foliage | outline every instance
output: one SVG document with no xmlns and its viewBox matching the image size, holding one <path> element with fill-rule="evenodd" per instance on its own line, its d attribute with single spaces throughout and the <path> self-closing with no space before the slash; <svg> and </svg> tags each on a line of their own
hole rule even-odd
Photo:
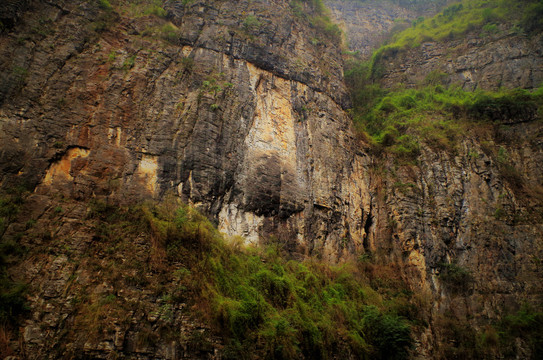
<svg viewBox="0 0 543 360">
<path fill-rule="evenodd" d="M 342 33 L 338 26 L 331 21 L 329 11 L 324 4 L 322 0 L 292 0 L 290 3 L 293 13 L 298 17 L 307 20 L 311 25 L 314 28 L 321 34 L 336 44 L 341 44 L 342 40 Z"/>
<path fill-rule="evenodd" d="M 127 71 L 128 70 L 130 70 L 135 64 L 136 55 L 131 55 L 133 56 L 130 56 L 123 61 L 122 68 Z"/>
<path fill-rule="evenodd" d="M 301 355 L 311 358 L 327 358 L 336 351 L 342 353 L 351 352 L 361 357 L 373 355 L 384 359 L 407 358 L 407 351 L 412 343 L 409 326 L 403 319 L 395 315 L 384 313 L 375 306 L 367 306 L 374 291 L 346 267 L 334 267 L 311 261 L 300 262 L 288 261 L 281 257 L 272 246 L 260 253 L 257 249 L 233 252 L 227 248 L 219 249 L 211 258 L 213 282 L 208 290 L 214 300 L 213 309 L 221 327 L 231 334 L 233 343 L 241 344 L 242 350 L 263 352 L 265 358 L 297 358 Z M 373 304 L 383 306 L 378 295 Z"/>
<path fill-rule="evenodd" d="M 543 31 L 543 2 L 539 1 L 528 6 L 521 21 L 521 25 L 524 30 L 529 33 L 534 33 Z"/>
<path fill-rule="evenodd" d="M 171 23 L 167 23 L 160 27 L 159 30 L 159 34 L 161 38 L 172 43 L 176 43 L 178 41 L 179 37 L 179 31 L 177 27 Z"/>
<path fill-rule="evenodd" d="M 97 2 L 100 8 L 107 11 L 112 11 L 112 7 L 109 1 L 107 0 L 97 0 Z"/>
<path fill-rule="evenodd" d="M 471 273 L 465 268 L 453 263 L 442 263 L 440 265 L 441 271 L 439 277 L 454 293 L 458 293 L 467 291 L 470 287 L 473 282 L 473 277 Z"/>
<path fill-rule="evenodd" d="M 103 240 L 122 230 L 123 236 L 147 234 L 153 244 L 152 253 L 163 255 L 152 257 L 155 267 L 177 264 L 177 269 L 172 272 L 172 281 L 180 282 L 185 289 L 178 295 L 168 296 L 166 303 L 187 302 L 187 293 L 191 294 L 194 308 L 227 342 L 223 354 L 224 358 L 315 358 L 329 358 L 333 355 L 351 353 L 361 358 L 373 356 L 382 359 L 405 359 L 412 344 L 410 325 L 399 313 L 405 297 L 399 294 L 396 281 L 380 280 L 379 293 L 370 286 L 370 278 L 388 279 L 386 275 L 377 273 L 376 267 L 371 267 L 374 275 L 370 276 L 367 263 L 332 266 L 313 260 L 300 261 L 288 260 L 273 243 L 263 248 L 246 247 L 241 244 L 242 239 L 225 240 L 205 217 L 174 199 L 169 199 L 158 205 L 148 203 L 128 209 L 116 209 L 104 202 L 94 202 L 89 209 L 89 216 L 106 224 L 106 230 L 99 233 Z M 90 319 L 105 318 L 122 304 L 120 298 L 95 299 L 85 310 Z M 199 345 L 206 339 L 194 339 Z"/>
<path fill-rule="evenodd" d="M 247 31 L 253 32 L 254 31 L 260 27 L 262 25 L 256 16 L 252 15 L 248 15 L 243 22 L 243 28 Z"/>
<path fill-rule="evenodd" d="M 379 77 L 379 67 L 383 60 L 389 58 L 406 49 L 418 47 L 424 42 L 448 39 L 457 39 L 467 32 L 481 29 L 483 34 L 492 34 L 499 31 L 499 25 L 507 23 L 509 27 L 519 23 L 526 32 L 537 32 L 543 28 L 543 3 L 532 0 L 464 0 L 446 8 L 440 13 L 429 19 L 419 18 L 413 22 L 411 27 L 393 35 L 390 41 L 374 52 L 371 62 L 372 74 L 375 78 Z M 527 6 L 526 2 L 534 4 Z"/>
<path fill-rule="evenodd" d="M 515 313 L 506 315 L 497 325 L 500 341 L 502 347 L 508 347 L 512 343 L 514 338 L 518 338 L 522 339 L 527 343 L 531 350 L 533 360 L 543 352 L 543 312 L 534 310 L 531 306 L 523 306 L 520 310 Z"/>
<path fill-rule="evenodd" d="M 395 315 L 385 314 L 381 313 L 375 306 L 365 307 L 364 321 L 366 329 L 366 334 L 372 344 L 376 344 L 372 358 L 379 359 L 404 359 L 408 358 L 408 350 L 411 346 L 412 339 L 411 338 L 409 326 Z"/>
<path fill-rule="evenodd" d="M 419 152 L 418 142 L 422 141 L 436 148 L 453 150 L 463 133 L 468 127 L 478 123 L 505 123 L 518 121 L 533 120 L 541 116 L 543 101 L 543 88 L 532 91 L 518 89 L 512 90 L 467 92 L 454 85 L 446 86 L 447 74 L 437 71 L 431 72 L 417 88 L 407 89 L 387 90 L 372 82 L 376 69 L 370 62 L 361 62 L 352 57 L 347 62 L 345 80 L 350 90 L 353 107 L 351 112 L 357 129 L 366 134 L 368 139 L 374 144 L 377 150 L 384 149 L 408 161 L 415 161 Z"/>
<path fill-rule="evenodd" d="M 152 15 L 163 18 L 165 18 L 168 16 L 168 12 L 163 8 L 163 0 L 111 0 L 116 10 L 122 13 L 126 13 L 132 17 L 139 17 L 143 16 Z"/>
</svg>

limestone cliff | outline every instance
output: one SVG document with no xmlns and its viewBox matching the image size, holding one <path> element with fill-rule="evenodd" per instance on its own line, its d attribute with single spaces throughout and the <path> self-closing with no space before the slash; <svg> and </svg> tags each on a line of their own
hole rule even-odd
<svg viewBox="0 0 543 360">
<path fill-rule="evenodd" d="M 220 228 L 228 233 L 244 235 L 250 242 L 282 228 L 284 239 L 293 239 L 308 254 L 314 249 L 336 259 L 339 255 L 338 240 L 346 237 L 356 239 L 350 246 L 354 251 L 363 239 L 369 199 L 363 168 L 368 161 L 357 145 L 344 110 L 350 105 L 342 78 L 342 63 L 338 47 L 313 30 L 305 20 L 293 16 L 288 2 L 264 2 L 238 2 L 235 7 L 226 2 L 167 3 L 168 19 L 150 16 L 131 18 L 106 11 L 91 3 L 32 3 L 33 9 L 20 19 L 21 26 L 2 36 L 3 87 L 2 92 L 2 180 L 4 184 L 26 180 L 42 194 L 59 191 L 78 199 L 87 199 L 92 196 L 112 196 L 129 200 L 144 193 L 157 197 L 172 191 L 215 218 Z M 310 33 L 322 39 L 311 43 Z M 107 21 L 114 24 L 101 30 Z"/>
<path fill-rule="evenodd" d="M 14 278 L 31 284 L 30 314 L 22 325 L 20 346 L 12 338 L 16 354 L 35 359 L 80 356 L 106 358 L 116 353 L 141 358 L 195 358 L 214 355 L 221 341 L 209 339 L 206 325 L 198 322 L 184 303 L 169 309 L 167 321 L 160 315 L 164 307 L 159 294 L 141 290 L 139 283 L 175 285 L 171 274 L 154 267 L 130 275 L 124 269 L 112 276 L 101 275 L 115 262 L 142 261 L 153 251 L 151 244 L 135 239 L 129 255 L 122 249 L 113 258 L 99 246 L 99 225 L 86 220 L 89 199 L 128 204 L 174 194 L 206 213 L 227 234 L 244 236 L 247 242 L 257 242 L 271 237 L 297 254 L 318 255 L 335 261 L 360 251 L 371 222 L 369 215 L 371 198 L 366 175 L 369 160 L 360 147 L 345 110 L 349 107 L 339 47 L 327 34 L 316 30 L 306 18 L 315 10 L 302 3 L 302 13 L 296 13 L 287 1 L 166 1 L 163 6 L 165 13 L 145 15 L 141 9 L 119 2 L 113 7 L 106 1 L 35 1 L 9 3 L 8 21 L 0 37 L 0 144 L 0 181 L 4 190 L 22 185 L 34 191 L 5 236 L 17 236 L 29 252 L 24 261 L 11 269 Z M 113 316 L 113 323 L 100 330 L 101 336 L 85 338 L 86 320 L 78 305 L 82 298 L 107 301 L 107 296 L 116 296 L 127 304 L 139 304 L 128 320 L 113 310 L 98 316 Z M 169 336 L 149 341 L 169 325 L 182 335 L 172 343 Z M 136 287 L 126 285 L 126 276 L 135 277 Z M 35 224 L 30 231 L 23 224 Z"/>
<path fill-rule="evenodd" d="M 501 88 L 522 88 L 531 89 L 539 87 L 543 79 L 543 65 L 542 61 L 543 37 L 539 34 L 527 35 L 503 25 L 496 33 L 487 34 L 479 30 L 467 34 L 460 39 L 439 41 L 429 41 L 416 48 L 402 51 L 397 51 L 385 56 L 380 62 L 383 67 L 381 80 L 384 86 L 391 87 L 401 84 L 410 87 L 423 83 L 428 75 L 432 73 L 442 74 L 444 81 L 448 84 L 457 84 L 467 90 L 483 89 L 488 90 L 497 90 Z"/>
<path fill-rule="evenodd" d="M 220 357 L 221 340 L 208 335 L 208 325 L 195 320 L 184 302 L 170 307 L 154 292 L 138 291 L 138 278 L 161 287 L 179 285 L 179 280 L 159 267 L 140 270 L 130 267 L 130 256 L 144 264 L 157 255 L 143 238 L 121 240 L 106 250 L 100 244 L 100 222 L 88 217 L 89 201 L 98 199 L 113 204 L 129 204 L 152 198 L 159 200 L 174 195 L 202 210 L 226 235 L 241 235 L 249 242 L 277 241 L 295 257 L 310 255 L 337 262 L 361 256 L 394 265 L 414 293 L 421 294 L 425 324 L 417 328 L 415 357 L 436 358 L 470 355 L 459 351 L 449 320 L 480 330 L 525 303 L 537 305 L 543 301 L 541 284 L 543 251 L 542 224 L 543 142 L 540 118 L 519 114 L 464 135 L 453 151 L 422 142 L 416 161 L 406 164 L 390 155 L 376 153 L 356 134 L 347 111 L 351 105 L 343 79 L 343 63 L 338 40 L 309 21 L 316 10 L 303 0 L 296 6 L 285 0 L 229 1 L 218 0 L 164 1 L 162 11 L 146 13 L 123 2 L 36 0 L 1 4 L 3 29 L 0 38 L 0 185 L 5 190 L 22 184 L 33 193 L 5 232 L 28 248 L 30 253 L 11 269 L 11 275 L 30 284 L 30 311 L 21 328 L 22 342 L 12 341 L 18 355 L 32 359 L 77 356 L 100 358 L 117 355 L 144 359 Z M 447 73 L 451 83 L 460 82 L 468 89 L 504 86 L 534 88 L 541 79 L 541 35 L 521 36 L 505 31 L 483 39 L 472 36 L 450 43 L 434 42 L 384 60 L 386 87 L 400 82 L 414 86 L 431 71 Z M 137 282 L 116 295 L 139 306 L 125 319 L 118 319 L 97 338 L 87 339 L 77 311 L 83 288 L 87 297 L 107 299 L 115 285 L 101 278 L 109 271 L 119 284 Z M 359 18 L 369 16 L 368 25 L 388 32 L 395 18 L 412 18 L 420 9 L 394 8 L 391 14 L 380 5 L 367 2 L 347 26 L 355 34 Z M 352 37 L 350 42 L 367 53 L 382 37 Z M 181 329 L 182 340 L 153 339 L 167 325 Z M 461 284 L 448 282 L 446 275 L 453 265 L 468 271 Z M 511 349 L 520 358 L 534 356 L 520 337 Z M 350 4 L 330 3 L 336 16 Z M 110 265 L 113 260 L 126 265 L 119 273 Z M 369 21 L 378 15 L 382 24 Z"/>
</svg>

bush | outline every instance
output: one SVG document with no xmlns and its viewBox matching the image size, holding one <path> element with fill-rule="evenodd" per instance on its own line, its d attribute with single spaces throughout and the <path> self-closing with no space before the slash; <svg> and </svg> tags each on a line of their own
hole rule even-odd
<svg viewBox="0 0 543 360">
<path fill-rule="evenodd" d="M 535 95 L 525 90 L 514 90 L 504 94 L 477 93 L 472 103 L 467 108 L 469 114 L 472 118 L 480 120 L 487 120 L 497 122 L 499 121 L 504 122 L 527 121 L 534 120 L 538 115 L 538 109 L 540 105 L 540 99 Z"/>
<path fill-rule="evenodd" d="M 364 329 L 369 341 L 373 346 L 373 352 L 372 357 L 376 359 L 409 359 L 409 350 L 413 345 L 413 341 L 408 324 L 402 319 L 396 316 L 384 314 L 380 313 L 376 307 L 371 306 L 365 308 L 363 320 L 364 324 Z"/>
<path fill-rule="evenodd" d="M 109 230 L 101 235 L 103 243 L 132 237 L 149 238 L 151 243 L 150 268 L 172 274 L 168 279 L 184 289 L 179 292 L 169 292 L 164 301 L 169 306 L 178 301 L 191 301 L 196 314 L 201 314 L 212 327 L 214 332 L 222 334 L 226 344 L 221 356 L 225 358 L 267 358 L 271 359 L 302 358 L 324 359 L 349 354 L 362 358 L 378 355 L 383 359 L 402 359 L 411 345 L 410 329 L 407 323 L 389 310 L 399 308 L 393 295 L 381 295 L 372 289 L 356 265 L 331 266 L 314 260 L 296 261 L 285 259 L 277 246 L 271 245 L 263 248 L 243 247 L 238 242 L 228 246 L 222 237 L 201 214 L 171 198 L 159 205 L 148 203 L 128 209 L 118 209 L 113 216 L 110 204 L 94 201 L 88 214 L 99 221 Z M 111 296 L 102 299 L 103 307 L 112 308 L 122 302 L 121 298 Z M 99 313 L 93 310 L 95 315 L 86 318 L 102 323 L 111 317 L 98 317 Z M 135 286 L 151 286 L 145 282 L 135 282 L 132 276 L 124 280 Z M 156 253 L 164 255 L 161 268 L 155 265 Z M 84 325 L 92 326 L 88 320 Z"/>
<path fill-rule="evenodd" d="M 532 354 L 531 358 L 536 359 L 539 355 L 543 353 L 543 312 L 539 311 L 535 311 L 531 306 L 523 306 L 519 311 L 513 314 L 506 315 L 498 325 L 501 346 L 506 348 L 514 342 L 514 338 L 519 338 L 525 341 L 530 348 Z"/>
<path fill-rule="evenodd" d="M 521 22 L 521 25 L 524 30 L 529 33 L 535 33 L 543 31 L 543 2 L 539 1 L 538 3 L 535 3 L 527 7 Z"/>
<path fill-rule="evenodd" d="M 109 1 L 107 0 L 97 0 L 98 4 L 99 7 L 104 10 L 108 11 L 112 11 L 113 9 Z"/>
<path fill-rule="evenodd" d="M 2 270 L 3 273 L 0 278 L 0 323 L 5 324 L 13 324 L 17 322 L 18 317 L 28 310 L 28 307 L 26 301 L 26 297 L 27 285 L 21 283 L 15 282 L 8 278 L 7 274 L 5 274 L 5 270 Z"/>
<path fill-rule="evenodd" d="M 177 43 L 179 40 L 179 31 L 176 26 L 171 23 L 165 23 L 159 30 L 160 37 L 169 42 L 173 43 Z"/>
<path fill-rule="evenodd" d="M 455 293 L 465 292 L 469 290 L 473 281 L 473 277 L 471 273 L 465 268 L 453 263 L 449 264 L 443 263 L 440 266 L 440 273 L 439 278 Z"/>
</svg>

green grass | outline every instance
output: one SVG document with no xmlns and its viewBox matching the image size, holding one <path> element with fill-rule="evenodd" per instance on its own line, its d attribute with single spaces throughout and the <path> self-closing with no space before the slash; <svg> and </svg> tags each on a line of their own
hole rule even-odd
<svg viewBox="0 0 543 360">
<path fill-rule="evenodd" d="M 429 73 L 423 84 L 416 88 L 391 90 L 384 89 L 372 82 L 372 64 L 351 59 L 347 64 L 347 69 L 345 73 L 346 82 L 350 90 L 353 106 L 351 113 L 356 126 L 378 150 L 384 149 L 404 159 L 415 160 L 419 152 L 418 142 L 424 142 L 433 147 L 450 150 L 454 149 L 464 132 L 471 126 L 484 123 L 499 123 L 532 120 L 542 117 L 543 103 L 543 87 L 532 91 L 517 89 L 512 90 L 467 92 L 454 85 L 445 87 L 446 74 L 435 72 Z"/>
<path fill-rule="evenodd" d="M 379 66 L 382 61 L 404 50 L 417 47 L 425 42 L 461 38 L 466 32 L 479 31 L 483 36 L 499 32 L 499 26 L 504 25 L 511 28 L 515 26 L 529 33 L 543 30 L 543 2 L 536 0 L 464 0 L 446 8 L 434 17 L 426 19 L 422 18 L 413 21 L 412 26 L 398 33 L 394 34 L 388 42 L 374 52 L 371 60 L 372 76 L 379 77 Z"/>
<path fill-rule="evenodd" d="M 111 0 L 112 4 L 119 13 L 123 13 L 136 18 L 149 15 L 154 15 L 158 17 L 164 18 L 168 15 L 167 11 L 163 7 L 164 1 L 160 0 Z"/>
<path fill-rule="evenodd" d="M 222 355 L 226 358 L 244 359 L 248 358 L 289 359 L 303 357 L 321 359 L 349 353 L 361 358 L 405 359 L 412 344 L 411 326 L 406 317 L 417 316 L 405 309 L 405 302 L 410 300 L 402 281 L 372 265 L 362 262 L 333 266 L 314 260 L 294 261 L 272 244 L 265 247 L 245 247 L 240 238 L 227 240 L 216 230 L 206 218 L 191 208 L 171 199 L 159 205 L 146 204 L 127 209 L 117 209 L 101 202 L 94 202 L 89 209 L 89 219 L 100 220 L 97 239 L 105 244 L 120 236 L 127 237 L 144 234 L 152 241 L 151 266 L 169 273 L 178 286 L 177 290 L 169 290 L 166 303 L 189 302 L 196 313 L 212 327 L 215 333 L 223 337 L 226 345 Z M 96 304 L 83 307 L 92 319 L 96 318 Z M 112 298 L 107 306 L 114 306 L 116 299 Z M 371 278 L 379 284 L 372 289 Z M 99 309 L 104 309 L 103 298 Z"/>
<path fill-rule="evenodd" d="M 212 257 L 210 264 L 214 279 L 207 291 L 211 294 L 213 312 L 220 327 L 231 335 L 230 345 L 241 346 L 246 351 L 262 352 L 265 358 L 297 358 L 301 355 L 312 358 L 326 358 L 337 352 L 344 353 L 351 352 L 361 357 L 370 356 L 389 358 L 387 354 L 392 353 L 398 358 L 406 358 L 412 340 L 408 323 L 396 314 L 387 313 L 382 297 L 363 281 L 348 267 L 335 267 L 311 261 L 300 262 L 288 261 L 282 257 L 271 247 L 261 252 L 255 249 L 233 252 L 224 248 Z"/>
<path fill-rule="evenodd" d="M 342 44 L 342 32 L 338 26 L 330 20 L 330 10 L 325 6 L 322 0 L 291 0 L 290 5 L 294 15 L 309 22 L 312 27 L 319 33 L 336 44 Z M 312 41 L 317 42 L 318 44 L 318 38 Z"/>
</svg>

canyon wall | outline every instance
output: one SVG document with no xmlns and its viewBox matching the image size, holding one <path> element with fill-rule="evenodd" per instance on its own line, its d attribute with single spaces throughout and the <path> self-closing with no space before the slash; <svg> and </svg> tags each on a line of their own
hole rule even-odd
<svg viewBox="0 0 543 360">
<path fill-rule="evenodd" d="M 413 161 L 403 162 L 387 154 L 377 154 L 356 134 L 347 111 L 351 104 L 343 80 L 341 50 L 329 33 L 319 32 L 285 0 L 164 2 L 164 17 L 111 10 L 96 1 L 8 1 L 0 41 L 0 185 L 5 189 L 21 185 L 31 190 L 26 207 L 5 234 L 23 233 L 21 241 L 31 252 L 11 273 L 32 285 L 30 315 L 22 327 L 23 342 L 29 358 L 57 358 L 82 351 L 87 355 L 105 359 L 114 351 L 143 358 L 192 358 L 205 356 L 189 345 L 165 342 L 147 348 L 135 339 L 138 320 L 147 319 L 156 329 L 160 324 L 161 300 L 155 295 L 127 289 L 124 297 L 143 304 L 133 315 L 133 323 L 118 321 L 102 339 L 88 342 L 83 333 L 66 338 L 65 328 L 76 316 L 75 289 L 85 287 L 94 295 L 108 294 L 112 285 L 94 276 L 94 261 L 105 263 L 94 226 L 85 219 L 91 199 L 126 204 L 175 195 L 202 211 L 226 234 L 243 236 L 247 243 L 277 241 L 296 257 L 311 255 L 337 263 L 366 255 L 378 262 L 395 264 L 414 292 L 427 294 L 429 325 L 416 334 L 420 358 L 436 358 L 450 339 L 439 322 L 446 318 L 462 319 L 477 329 L 496 320 L 506 311 L 516 311 L 523 303 L 540 304 L 543 248 L 542 221 L 543 146 L 541 120 L 517 114 L 481 132 L 466 133 L 453 150 L 427 143 Z M 468 89 L 504 86 L 534 88 L 541 77 L 541 36 L 525 37 L 508 34 L 481 39 L 468 38 L 454 43 L 430 43 L 385 60 L 384 86 L 419 84 L 431 70 L 445 73 Z M 383 16 L 382 5 L 357 12 L 381 34 L 399 17 L 411 17 L 414 10 L 395 8 Z M 173 311 L 171 322 L 188 334 L 206 330 L 206 325 L 189 320 L 190 310 L 179 304 Z M 463 285 L 447 283 L 443 274 L 451 263 L 470 272 Z M 365 53 L 381 39 L 352 28 L 362 36 L 350 42 Z M 151 250 L 141 239 L 133 240 L 135 256 L 144 258 Z M 212 338 L 206 357 L 220 346 L 220 340 Z M 515 345 L 517 354 L 527 350 L 521 338 Z M 339 14 L 339 2 L 330 3 L 334 14 Z M 50 229 L 56 243 L 39 230 Z M 29 220 L 38 224 L 30 231 L 25 230 Z M 145 276 L 158 282 L 152 268 Z M 372 18 L 379 17 L 382 26 L 375 25 Z M 303 4 L 308 15 L 315 10 Z M 120 262 L 128 259 L 119 251 Z"/>
</svg>

